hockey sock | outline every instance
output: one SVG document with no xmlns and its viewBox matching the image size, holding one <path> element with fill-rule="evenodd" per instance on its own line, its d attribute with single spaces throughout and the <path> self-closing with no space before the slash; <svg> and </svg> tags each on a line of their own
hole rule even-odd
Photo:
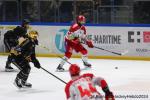
<svg viewBox="0 0 150 100">
<path fill-rule="evenodd" d="M 25 84 L 28 78 L 29 74 L 29 72 L 27 75 L 26 73 L 22 79 L 22 83 Z"/>
<path fill-rule="evenodd" d="M 82 55 L 82 61 L 86 63 L 88 62 L 88 58 L 87 55 Z"/>
<path fill-rule="evenodd" d="M 12 61 L 12 56 L 10 54 L 7 59 L 6 66 L 10 66 L 10 65 Z"/>
<path fill-rule="evenodd" d="M 23 80 L 21 81 L 24 83 L 27 81 L 30 71 L 31 68 L 25 68 L 21 70 L 17 75 L 18 78 Z"/>
<path fill-rule="evenodd" d="M 101 80 L 100 82 L 102 89 L 105 93 L 109 92 L 109 88 L 105 80 Z"/>
<path fill-rule="evenodd" d="M 64 56 L 60 63 L 61 68 L 62 67 L 68 59 L 66 56 Z"/>
</svg>

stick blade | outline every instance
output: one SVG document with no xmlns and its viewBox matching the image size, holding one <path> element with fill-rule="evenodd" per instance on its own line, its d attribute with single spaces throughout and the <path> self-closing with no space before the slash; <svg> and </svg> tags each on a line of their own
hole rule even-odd
<svg viewBox="0 0 150 100">
<path fill-rule="evenodd" d="M 120 55 L 124 55 L 128 53 L 128 50 L 127 50 Z"/>
</svg>

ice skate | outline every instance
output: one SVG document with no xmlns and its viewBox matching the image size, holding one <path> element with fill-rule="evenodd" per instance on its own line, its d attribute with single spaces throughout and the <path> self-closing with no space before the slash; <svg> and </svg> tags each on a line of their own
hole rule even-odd
<svg viewBox="0 0 150 100">
<path fill-rule="evenodd" d="M 5 70 L 7 72 L 13 72 L 14 70 L 10 65 L 6 65 Z"/>
<path fill-rule="evenodd" d="M 91 68 L 91 64 L 87 62 L 83 62 L 83 63 L 86 69 L 87 68 Z"/>
<path fill-rule="evenodd" d="M 24 82 L 26 83 L 22 82 L 22 87 L 25 88 L 31 88 L 32 86 L 32 84 L 30 83 Z"/>
<path fill-rule="evenodd" d="M 17 88 L 21 89 L 19 88 L 22 88 L 21 79 L 17 78 L 16 78 L 14 82 L 14 84 Z"/>
<path fill-rule="evenodd" d="M 56 70 L 58 72 L 62 72 L 66 70 L 59 64 Z"/>
</svg>

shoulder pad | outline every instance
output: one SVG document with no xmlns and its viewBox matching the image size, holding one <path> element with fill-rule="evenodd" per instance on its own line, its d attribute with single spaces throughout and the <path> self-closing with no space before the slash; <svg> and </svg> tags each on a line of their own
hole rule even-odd
<svg viewBox="0 0 150 100">
<path fill-rule="evenodd" d="M 95 76 L 91 73 L 87 73 L 82 75 L 84 77 L 90 77 L 91 79 Z"/>
</svg>

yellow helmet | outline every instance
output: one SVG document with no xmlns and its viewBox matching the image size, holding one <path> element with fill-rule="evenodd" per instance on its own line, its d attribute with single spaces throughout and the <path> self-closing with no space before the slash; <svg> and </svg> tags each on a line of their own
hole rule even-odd
<svg viewBox="0 0 150 100">
<path fill-rule="evenodd" d="M 38 32 L 36 30 L 32 30 L 28 32 L 28 36 L 33 39 L 37 38 L 38 36 Z"/>
</svg>

